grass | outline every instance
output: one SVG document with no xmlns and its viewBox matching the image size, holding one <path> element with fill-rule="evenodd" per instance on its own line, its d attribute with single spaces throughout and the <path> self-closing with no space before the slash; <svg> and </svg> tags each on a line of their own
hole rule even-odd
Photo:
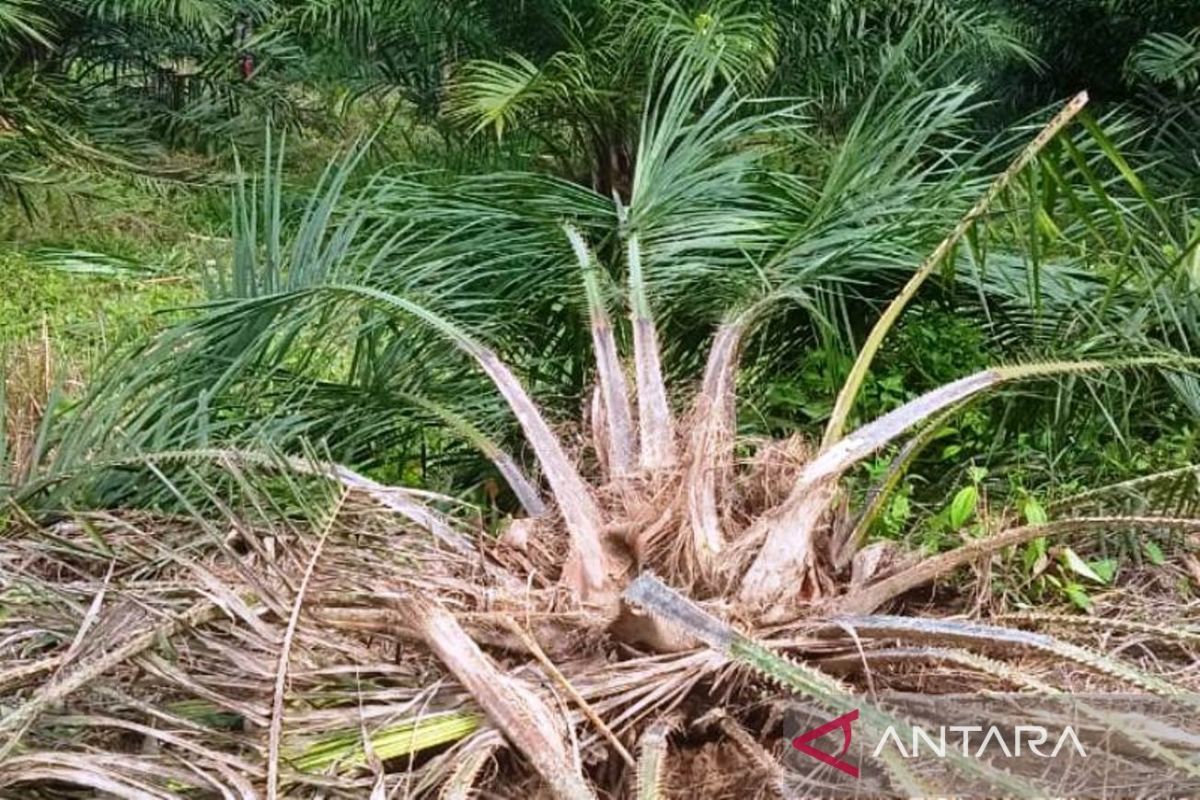
<svg viewBox="0 0 1200 800">
<path fill-rule="evenodd" d="M 50 340 L 59 357 L 86 371 L 114 346 L 129 339 L 149 335 L 167 323 L 162 311 L 183 306 L 197 299 L 197 273 L 173 262 L 162 271 L 103 274 L 106 265 L 98 259 L 85 259 L 81 254 L 72 259 L 51 250 L 19 251 L 0 252 L 0 347 Z M 92 267 L 95 272 L 73 271 L 72 260 L 80 269 Z"/>
<path fill-rule="evenodd" d="M 83 195 L 51 190 L 35 200 L 32 215 L 11 207 L 0 225 L 0 349 L 35 339 L 50 339 L 61 357 L 86 371 L 115 344 L 152 333 L 168 321 L 158 313 L 186 305 L 198 298 L 204 265 L 214 263 L 228 247 L 221 239 L 222 228 L 228 224 L 222 198 L 214 190 L 183 186 L 163 187 L 105 178 Z"/>
<path fill-rule="evenodd" d="M 147 338 L 179 318 L 177 311 L 200 299 L 203 270 L 215 264 L 227 247 L 216 221 L 219 207 L 211 190 L 188 187 L 164 188 L 106 179 L 86 196 L 47 192 L 30 215 L 11 207 L 0 227 L 0 364 L 3 368 L 3 459 L 18 480 L 28 473 L 46 414 L 57 401 L 78 398 L 107 357 L 125 345 Z"/>
</svg>

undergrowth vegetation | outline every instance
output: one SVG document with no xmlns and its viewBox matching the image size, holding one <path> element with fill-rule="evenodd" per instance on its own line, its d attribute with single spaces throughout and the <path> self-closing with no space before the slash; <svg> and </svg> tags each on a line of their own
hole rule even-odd
<svg viewBox="0 0 1200 800">
<path fill-rule="evenodd" d="M 1079 2 L 1071 23 L 1021 4 L 956 2 L 848 3 L 610 0 L 564 4 L 338 0 L 52 3 L 0 0 L 0 190 L 7 192 L 0 263 L 0 401 L 0 797 L 248 798 L 809 796 L 830 790 L 827 777 L 786 770 L 781 719 L 798 699 L 828 712 L 858 711 L 867 735 L 905 723 L 876 698 L 883 691 L 1119 692 L 1195 702 L 1199 588 L 1200 220 L 1195 164 L 1196 16 L 1185 3 Z M 1173 730 L 1122 725 L 1122 753 L 1193 782 L 1200 770 Z M 952 796 L 941 776 L 886 757 L 875 795 Z M 989 763 L 957 759 L 951 766 L 1001 796 L 1042 796 L 1042 784 Z"/>
</svg>

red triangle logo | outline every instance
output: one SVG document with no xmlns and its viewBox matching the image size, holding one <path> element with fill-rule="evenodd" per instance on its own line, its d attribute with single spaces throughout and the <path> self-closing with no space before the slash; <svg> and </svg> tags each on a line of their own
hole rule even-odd
<svg viewBox="0 0 1200 800">
<path fill-rule="evenodd" d="M 855 709 L 833 720 L 792 739 L 791 744 L 793 748 L 835 768 L 856 779 L 860 776 L 858 767 L 841 760 L 850 747 L 852 736 L 851 723 L 859 718 L 859 711 Z M 811 746 L 809 743 L 836 729 L 841 729 L 844 738 L 842 746 L 836 756 Z"/>
</svg>

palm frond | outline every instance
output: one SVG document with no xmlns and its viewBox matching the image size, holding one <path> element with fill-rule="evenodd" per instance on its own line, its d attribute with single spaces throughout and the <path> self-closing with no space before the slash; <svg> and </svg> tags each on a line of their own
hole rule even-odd
<svg viewBox="0 0 1200 800">
<path fill-rule="evenodd" d="M 1170 83 L 1180 90 L 1200 84 L 1200 27 L 1182 35 L 1164 32 L 1152 34 L 1143 39 L 1130 53 L 1126 68 L 1133 75 L 1146 78 L 1157 83 Z"/>
</svg>

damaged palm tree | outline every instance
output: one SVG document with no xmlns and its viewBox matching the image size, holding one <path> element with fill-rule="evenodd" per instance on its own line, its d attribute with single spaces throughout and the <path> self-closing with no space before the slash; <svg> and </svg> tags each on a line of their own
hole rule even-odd
<svg viewBox="0 0 1200 800">
<path fill-rule="evenodd" d="M 0 795 L 54 797 L 58 784 L 77 784 L 125 797 L 258 796 L 388 797 L 401 786 L 418 796 L 466 797 L 475 782 L 504 797 L 670 796 L 672 776 L 699 762 L 675 738 L 724 705 L 731 710 L 714 729 L 738 754 L 743 771 L 765 770 L 778 725 L 750 734 L 733 715 L 771 685 L 832 710 L 863 707 L 870 726 L 888 725 L 890 718 L 819 667 L 823 660 L 853 674 L 846 657 L 868 644 L 916 641 L 935 664 L 954 654 L 985 683 L 1028 669 L 1008 662 L 1034 655 L 1072 665 L 1114 685 L 1165 695 L 1185 689 L 1141 667 L 1051 637 L 954 622 L 871 616 L 913 589 L 1035 538 L 1115 528 L 1200 532 L 1200 520 L 1170 516 L 1092 516 L 1001 530 L 935 558 L 875 576 L 855 556 L 863 540 L 838 523 L 848 471 L 909 433 L 1003 383 L 1122 367 L 1102 361 L 1067 361 L 996 367 L 953 381 L 847 433 L 850 411 L 882 340 L 907 303 L 1013 181 L 1084 106 L 1085 96 L 1073 99 L 1014 160 L 911 278 L 868 337 L 835 407 L 822 445 L 760 443 L 759 451 L 790 447 L 785 492 L 763 490 L 777 463 L 738 455 L 736 387 L 745 342 L 776 306 L 804 297 L 788 271 L 789 243 L 764 267 L 761 284 L 727 308 L 712 338 L 698 387 L 668 383 L 648 263 L 693 259 L 723 236 L 726 260 L 770 244 L 770 208 L 754 203 L 726 215 L 717 196 L 709 207 L 680 209 L 679 185 L 710 180 L 716 191 L 755 157 L 735 145 L 764 121 L 744 119 L 728 96 L 689 116 L 704 97 L 703 82 L 679 81 L 647 115 L 630 203 L 603 242 L 596 222 L 546 225 L 554 239 L 527 239 L 528 251 L 566 244 L 572 279 L 583 289 L 594 357 L 593 440 L 576 449 L 533 397 L 531 376 L 483 333 L 410 295 L 432 296 L 434 282 L 475 280 L 447 269 L 461 253 L 421 247 L 377 253 L 356 282 L 332 270 L 340 254 L 317 252 L 281 291 L 233 299 L 163 338 L 140 369 L 201 359 L 222 364 L 222 379 L 205 379 L 204 392 L 280 348 L 319 347 L 315 321 L 359 319 L 370 335 L 411 327 L 449 343 L 489 381 L 516 420 L 544 484 L 544 498 L 513 456 L 470 422 L 452 424 L 501 469 L 530 515 L 496 539 L 435 508 L 446 499 L 383 486 L 344 469 L 258 458 L 235 448 L 140 455 L 165 485 L 161 465 L 219 460 L 234 474 L 269 468 L 291 480 L 338 483 L 332 521 L 245 524 L 214 491 L 206 499 L 227 518 L 173 526 L 170 537 L 154 539 L 151 519 L 125 523 L 109 514 L 45 530 L 28 520 L 24 543 L 0 564 L 14 613 L 0 621 L 0 642 L 19 642 L 27 624 L 52 633 L 0 670 L 0 728 L 8 759 L 0 764 Z M 922 784 L 899 760 L 887 764 L 897 794 L 951 792 Z M 982 767 L 970 767 L 1008 796 L 1033 793 L 1031 787 Z M 393 257 L 412 267 L 402 285 L 386 287 L 372 280 Z M 221 360 L 218 349 L 235 338 L 255 355 Z M 78 749 L 54 749 L 54 731 L 76 729 Z M 687 162 L 683 145 L 706 137 L 707 155 Z M 307 353 L 295 353 L 271 371 L 300 370 Z M 108 656 L 70 644 L 75 637 L 103 642 Z M 602 265 L 600 252 L 618 253 L 624 272 Z M 34 531 L 70 547 L 39 549 Z M 626 303 L 628 328 L 610 306 Z M 165 578 L 145 585 L 154 564 Z M 114 729 L 135 733 L 132 747 Z"/>
</svg>

